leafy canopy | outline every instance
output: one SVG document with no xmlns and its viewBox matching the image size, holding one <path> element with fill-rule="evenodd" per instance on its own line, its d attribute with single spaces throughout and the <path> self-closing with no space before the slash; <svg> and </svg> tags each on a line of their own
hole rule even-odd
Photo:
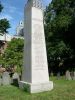
<svg viewBox="0 0 75 100">
<path fill-rule="evenodd" d="M 9 22 L 5 17 L 4 19 L 0 19 L 0 31 L 1 35 L 2 35 L 8 32 L 7 30 L 11 27 L 10 26 Z M 0 1 L 0 14 L 2 12 L 3 8 L 2 4 L 1 3 Z"/>
<path fill-rule="evenodd" d="M 65 63 L 67 58 L 68 59 L 69 59 L 73 61 L 75 59 L 74 55 L 75 57 L 75 44 L 74 46 L 75 40 L 75 27 L 74 29 L 75 23 L 75 0 L 51 0 L 53 1 L 49 4 L 50 5 L 46 7 L 46 10 L 44 14 L 45 24 L 45 29 L 46 41 L 47 47 L 48 61 L 50 66 L 50 62 L 52 58 L 53 60 L 56 59 L 56 62 L 57 60 L 60 56 L 60 63 L 62 60 L 63 59 Z M 72 61 L 71 66 L 75 63 L 73 62 Z M 65 65 L 65 64 L 64 62 L 64 67 Z M 70 65 L 70 60 L 69 63 Z M 54 63 L 55 65 L 55 62 Z"/>
<path fill-rule="evenodd" d="M 8 41 L 7 47 L 3 55 L 1 56 L 0 57 L 0 64 L 4 65 L 4 67 L 11 67 L 15 65 L 17 66 L 17 69 L 20 73 L 21 69 L 22 65 L 23 67 L 23 52 L 24 44 L 24 40 L 22 39 L 14 39 L 16 38 L 12 39 L 9 43 Z"/>
</svg>

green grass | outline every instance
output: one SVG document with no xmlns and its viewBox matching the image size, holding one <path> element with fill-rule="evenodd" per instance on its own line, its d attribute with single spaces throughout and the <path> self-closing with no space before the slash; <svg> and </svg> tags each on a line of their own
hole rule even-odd
<svg viewBox="0 0 75 100">
<path fill-rule="evenodd" d="M 54 84 L 54 89 L 52 91 L 46 92 L 35 94 L 30 94 L 23 91 L 16 87 L 12 86 L 0 86 L 0 100 L 75 100 L 75 81 L 68 81 L 63 79 L 57 80 L 55 77 L 50 79 L 53 80 Z"/>
</svg>

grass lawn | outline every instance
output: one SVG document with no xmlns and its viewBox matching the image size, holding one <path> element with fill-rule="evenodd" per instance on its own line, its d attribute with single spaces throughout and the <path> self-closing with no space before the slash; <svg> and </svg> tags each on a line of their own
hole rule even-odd
<svg viewBox="0 0 75 100">
<path fill-rule="evenodd" d="M 12 86 L 0 86 L 0 100 L 75 100 L 75 81 L 68 81 L 63 79 L 57 80 L 55 77 L 50 79 L 53 80 L 54 84 L 54 89 L 52 91 L 46 92 L 35 94 L 30 94 L 23 91 L 16 87 Z"/>
</svg>

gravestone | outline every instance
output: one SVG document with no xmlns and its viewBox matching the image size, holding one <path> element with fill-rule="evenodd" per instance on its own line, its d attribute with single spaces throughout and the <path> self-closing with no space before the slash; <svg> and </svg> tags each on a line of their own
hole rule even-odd
<svg viewBox="0 0 75 100">
<path fill-rule="evenodd" d="M 54 76 L 53 72 L 51 72 L 50 75 L 52 78 Z"/>
<path fill-rule="evenodd" d="M 75 72 L 74 70 L 74 75 L 73 80 L 75 80 Z"/>
<path fill-rule="evenodd" d="M 74 73 L 73 71 L 72 71 L 70 72 L 71 78 L 73 81 Z"/>
<path fill-rule="evenodd" d="M 66 80 L 71 80 L 71 76 L 69 71 L 67 69 L 66 74 Z"/>
<path fill-rule="evenodd" d="M 13 75 L 12 80 L 13 80 L 12 84 L 13 82 L 13 85 L 18 86 L 19 85 L 20 77 L 19 79 L 19 75 L 16 71 Z"/>
<path fill-rule="evenodd" d="M 5 85 L 10 85 L 10 76 L 8 72 L 4 72 L 2 75 L 2 84 Z"/>
<path fill-rule="evenodd" d="M 24 89 L 29 92 L 31 93 L 35 93 L 39 92 L 48 91 L 53 89 L 53 82 L 51 81 L 49 81 L 48 66 L 47 62 L 46 47 L 44 32 L 43 17 L 42 3 L 41 0 L 28 0 L 27 4 L 25 8 L 25 18 L 23 19 L 25 19 L 24 23 L 25 21 L 24 28 L 24 36 L 25 40 L 24 47 L 24 64 L 22 74 L 22 81 L 20 81 L 19 86 L 20 88 Z"/>
<path fill-rule="evenodd" d="M 2 85 L 2 78 L 0 78 L 0 85 Z"/>
<path fill-rule="evenodd" d="M 57 79 L 60 79 L 60 72 L 58 72 L 57 75 Z"/>
</svg>

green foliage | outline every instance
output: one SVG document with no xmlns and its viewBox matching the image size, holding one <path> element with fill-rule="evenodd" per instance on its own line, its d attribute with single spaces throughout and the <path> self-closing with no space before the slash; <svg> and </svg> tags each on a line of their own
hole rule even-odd
<svg viewBox="0 0 75 100">
<path fill-rule="evenodd" d="M 4 65 L 3 66 L 5 65 L 4 59 L 0 54 L 0 65 Z"/>
<path fill-rule="evenodd" d="M 52 59 L 56 59 L 56 63 L 57 62 L 57 58 L 61 57 L 59 58 L 61 58 L 60 61 L 61 59 L 60 63 L 62 60 L 63 59 L 65 63 L 67 58 L 68 59 L 69 59 L 73 61 L 71 64 L 69 61 L 70 66 L 69 64 L 70 68 L 73 64 L 74 67 L 75 62 L 74 64 L 75 60 L 74 61 L 75 57 L 75 48 L 74 44 L 75 42 L 75 38 L 74 40 L 75 36 L 74 34 L 75 32 L 75 27 L 74 29 L 75 23 L 75 1 L 73 0 L 52 0 L 51 5 L 50 3 L 48 7 L 46 7 L 45 15 L 44 13 L 45 18 L 44 16 L 45 22 L 45 32 L 46 38 L 47 50 L 48 58 L 49 66 L 51 66 L 50 60 Z M 57 67 L 59 65 L 58 63 Z M 55 62 L 54 63 L 55 65 Z M 65 67 L 65 64 L 64 65 Z"/>
<path fill-rule="evenodd" d="M 0 1 L 0 14 L 2 12 L 3 8 L 2 4 L 1 3 Z"/>
<path fill-rule="evenodd" d="M 8 32 L 7 29 L 10 28 L 10 25 L 8 20 L 6 19 L 1 19 L 0 22 L 0 31 L 3 35 L 4 34 Z"/>
<path fill-rule="evenodd" d="M 71 51 L 69 47 L 65 45 L 66 44 L 62 41 L 61 41 L 56 44 L 54 44 L 50 45 L 49 50 L 50 57 L 55 57 L 56 58 L 60 57 L 63 58 L 67 56 L 67 55 L 71 56 Z"/>
<path fill-rule="evenodd" d="M 0 19 L 0 32 L 1 34 L 0 35 L 2 35 L 6 33 L 8 33 L 8 31 L 7 31 L 10 27 L 9 21 L 5 18 L 4 19 Z M 3 7 L 0 1 L 0 14 L 2 11 Z"/>
<path fill-rule="evenodd" d="M 13 65 L 18 65 L 16 66 L 20 68 L 18 68 L 20 71 L 23 64 L 23 54 L 24 40 L 22 39 L 15 39 L 15 38 L 10 41 L 12 42 L 8 42 L 8 46 L 4 53 L 2 57 L 3 59 L 4 64 L 5 62 L 5 67 L 7 67 Z M 0 62 L 1 62 L 1 61 L 0 60 Z"/>
</svg>

